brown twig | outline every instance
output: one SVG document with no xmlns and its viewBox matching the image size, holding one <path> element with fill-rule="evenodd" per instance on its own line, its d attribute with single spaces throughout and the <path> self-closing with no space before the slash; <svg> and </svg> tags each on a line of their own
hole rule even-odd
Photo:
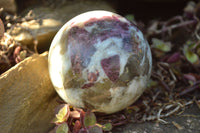
<svg viewBox="0 0 200 133">
<path fill-rule="evenodd" d="M 156 34 L 159 34 L 164 32 L 171 31 L 176 28 L 184 27 L 185 26 L 197 24 L 197 21 L 195 20 L 190 20 L 176 24 L 168 26 L 166 28 L 159 30 L 155 31 Z"/>
<path fill-rule="evenodd" d="M 200 83 L 198 83 L 194 84 L 194 85 L 187 88 L 183 91 L 180 93 L 179 92 L 179 96 L 182 96 L 188 93 L 200 88 Z"/>
<path fill-rule="evenodd" d="M 164 87 L 169 93 L 171 89 L 170 88 L 162 79 L 157 73 L 152 73 L 152 77 L 156 78 L 163 87 Z"/>
</svg>

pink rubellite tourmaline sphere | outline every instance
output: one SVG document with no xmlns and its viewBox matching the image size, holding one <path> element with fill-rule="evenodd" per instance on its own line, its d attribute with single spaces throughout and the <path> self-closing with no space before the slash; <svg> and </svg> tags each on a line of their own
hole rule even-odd
<svg viewBox="0 0 200 133">
<path fill-rule="evenodd" d="M 110 114 L 121 110 L 132 104 L 132 103 L 138 99 L 145 89 L 151 73 L 152 63 L 152 57 L 150 48 L 141 31 L 133 24 L 121 16 L 111 12 L 105 11 L 91 11 L 79 15 L 67 22 L 57 33 L 52 42 L 49 53 L 49 71 L 51 80 L 56 90 L 63 100 L 76 107 L 85 108 L 96 111 Z"/>
</svg>

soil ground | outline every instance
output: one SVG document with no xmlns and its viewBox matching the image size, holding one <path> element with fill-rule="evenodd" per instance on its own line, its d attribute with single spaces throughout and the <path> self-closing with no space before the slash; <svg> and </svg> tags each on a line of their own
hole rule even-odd
<svg viewBox="0 0 200 133">
<path fill-rule="evenodd" d="M 198 107 L 197 107 L 196 104 L 192 105 L 188 108 L 187 108 L 183 114 L 176 116 L 171 116 L 164 119 L 169 124 L 162 124 L 162 122 L 153 122 L 135 123 L 129 123 L 125 125 L 118 127 L 117 127 L 111 132 L 116 133 L 200 133 L 200 111 Z M 180 125 L 179 129 L 173 124 L 174 122 Z"/>
</svg>

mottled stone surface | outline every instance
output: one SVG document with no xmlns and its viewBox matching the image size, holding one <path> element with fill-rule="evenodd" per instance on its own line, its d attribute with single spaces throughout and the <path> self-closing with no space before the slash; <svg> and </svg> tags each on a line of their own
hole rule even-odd
<svg viewBox="0 0 200 133">
<path fill-rule="evenodd" d="M 40 55 L 34 55 L 29 57 L 1 75 L 0 76 L 0 132 L 3 133 L 47 133 L 54 125 L 50 123 L 54 116 L 54 108 L 58 105 L 57 101 L 58 97 L 52 85 L 49 77 L 47 61 L 47 53 Z"/>
<path fill-rule="evenodd" d="M 91 11 L 78 15 L 66 23 L 59 31 L 52 42 L 49 54 L 49 69 L 52 82 L 59 95 L 67 102 L 77 107 L 88 108 L 92 110 L 107 113 L 112 113 L 123 109 L 134 102 L 143 92 L 145 90 L 146 84 L 150 76 L 152 63 L 150 48 L 141 31 L 137 27 L 137 26 L 128 21 L 123 17 L 114 13 L 106 11 Z"/>
</svg>

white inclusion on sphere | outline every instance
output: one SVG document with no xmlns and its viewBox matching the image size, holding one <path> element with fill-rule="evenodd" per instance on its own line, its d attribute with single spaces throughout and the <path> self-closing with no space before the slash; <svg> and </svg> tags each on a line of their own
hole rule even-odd
<svg viewBox="0 0 200 133">
<path fill-rule="evenodd" d="M 66 95 L 64 100 L 66 100 L 66 102 L 70 103 L 72 105 L 77 107 L 81 107 L 84 108 L 84 105 L 82 99 L 83 92 L 86 90 L 79 88 L 67 88 L 69 89 L 65 89 L 65 91 Z"/>
<path fill-rule="evenodd" d="M 152 68 L 152 57 L 151 50 L 149 45 L 147 45 L 147 49 L 146 53 L 147 51 L 147 56 L 149 64 L 149 69 L 148 67 L 149 70 L 148 77 L 149 79 L 151 74 Z M 149 43 L 145 40 L 147 44 Z"/>
<path fill-rule="evenodd" d="M 56 36 L 54 38 L 51 45 L 49 52 L 48 63 L 49 61 L 48 67 L 49 65 L 49 72 L 52 83 L 56 91 L 57 91 L 61 98 L 63 98 L 65 101 L 66 94 L 65 96 L 65 91 L 63 83 L 64 78 L 63 75 L 63 68 L 62 70 L 63 62 L 63 56 L 60 55 L 60 52 L 63 46 L 60 41 L 62 36 L 62 31 L 61 31 L 59 32 L 58 32 Z"/>
<path fill-rule="evenodd" d="M 125 65 L 126 65 L 128 57 L 130 56 L 130 53 L 126 52 L 122 49 L 122 39 L 120 38 L 115 37 L 111 37 L 103 41 L 97 40 L 99 41 L 95 44 L 94 45 L 96 49 L 96 52 L 91 56 L 91 60 L 87 68 L 84 69 L 82 73 L 84 79 L 85 78 L 87 81 L 87 71 L 90 72 L 95 72 L 97 69 L 99 72 L 99 77 L 97 81 L 102 83 L 103 79 L 104 79 L 108 78 L 103 69 L 102 70 L 101 61 L 103 59 L 108 58 L 115 55 L 119 55 L 120 61 L 120 76 L 123 73 Z"/>
<path fill-rule="evenodd" d="M 59 88 L 63 88 L 63 83 L 62 68 L 60 67 L 62 64 L 62 56 L 60 56 L 61 45 L 59 44 L 57 44 L 57 39 L 58 41 L 57 37 L 52 43 L 49 54 L 49 71 L 52 83 L 53 83 L 54 87 Z"/>
<path fill-rule="evenodd" d="M 66 42 L 61 39 L 62 38 L 65 36 L 69 29 L 66 30 L 65 28 L 68 27 L 68 23 L 61 28 L 54 38 L 51 45 L 49 52 L 49 71 L 51 80 L 53 85 L 60 96 L 63 100 L 79 107 L 84 107 L 84 105 L 82 102 L 81 96 L 83 92 L 84 91 L 79 88 L 64 88 L 65 78 L 65 76 L 67 73 L 71 68 L 71 62 L 70 58 L 69 51 L 64 51 L 63 55 L 61 55 L 61 51 L 64 49 L 68 49 L 69 48 L 64 48 L 66 44 L 62 44 Z"/>
<path fill-rule="evenodd" d="M 81 14 L 75 17 L 68 22 L 70 23 L 74 23 L 71 25 L 80 25 L 87 21 L 91 18 L 102 18 L 104 16 L 110 16 L 115 15 L 120 16 L 116 14 L 114 14 L 114 13 L 102 10 L 97 10 L 95 11 L 91 11 L 84 13 Z"/>
<path fill-rule="evenodd" d="M 91 30 L 98 28 L 98 26 L 95 22 L 93 25 L 89 26 L 85 26 L 85 30 L 90 33 L 93 31 Z"/>
<path fill-rule="evenodd" d="M 138 76 L 140 77 L 135 77 L 130 83 L 128 87 L 120 87 L 110 88 L 111 98 L 112 98 L 110 102 L 111 103 L 106 104 L 102 104 L 99 109 L 96 109 L 101 112 L 111 113 L 122 110 L 123 109 L 130 105 L 136 100 L 138 99 L 143 92 L 146 86 L 147 80 L 147 76 Z"/>
<path fill-rule="evenodd" d="M 145 66 L 145 60 L 147 57 L 146 58 L 147 47 L 148 43 L 147 45 L 145 40 L 141 40 L 141 44 L 139 44 L 143 47 L 141 47 L 143 56 L 141 62 L 140 60 L 140 65 L 142 68 L 144 64 Z"/>
</svg>

